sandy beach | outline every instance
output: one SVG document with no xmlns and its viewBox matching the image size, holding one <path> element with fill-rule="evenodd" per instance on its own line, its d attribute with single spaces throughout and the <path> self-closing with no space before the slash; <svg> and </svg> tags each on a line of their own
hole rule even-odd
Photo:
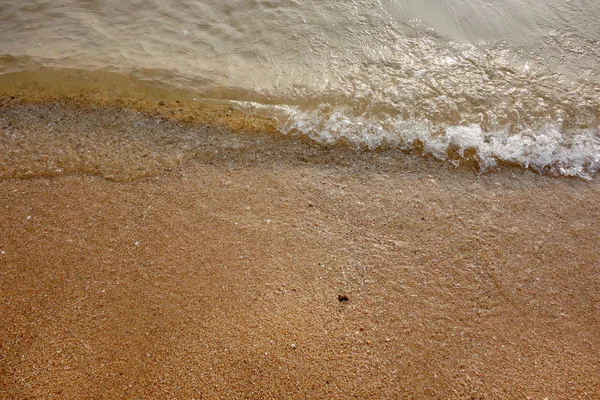
<svg viewBox="0 0 600 400">
<path fill-rule="evenodd" d="M 160 398 L 164 399 L 267 398 L 596 399 L 600 397 L 600 188 L 599 182 L 544 176 L 510 166 L 488 174 L 394 151 L 358 152 L 345 148 L 327 149 L 298 139 L 235 135 L 205 126 L 194 127 L 129 111 L 97 108 L 76 109 L 58 104 L 28 104 L 6 101 L 0 109 L 2 123 L 0 203 L 0 399 Z M 181 132 L 179 142 L 166 147 L 160 132 Z"/>
</svg>

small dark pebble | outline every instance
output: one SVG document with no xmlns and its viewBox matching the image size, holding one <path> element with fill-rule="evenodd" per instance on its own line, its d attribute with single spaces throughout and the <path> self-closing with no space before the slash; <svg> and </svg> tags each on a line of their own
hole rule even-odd
<svg viewBox="0 0 600 400">
<path fill-rule="evenodd" d="M 345 302 L 349 301 L 349 297 L 346 295 L 340 295 L 342 294 L 338 295 L 338 300 L 341 302 Z"/>
<path fill-rule="evenodd" d="M 158 105 L 160 106 L 164 106 L 166 104 L 162 101 L 159 101 Z"/>
</svg>

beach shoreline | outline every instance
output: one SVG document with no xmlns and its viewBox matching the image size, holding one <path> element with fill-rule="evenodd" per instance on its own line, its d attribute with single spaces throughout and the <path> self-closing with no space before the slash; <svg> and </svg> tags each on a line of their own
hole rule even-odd
<svg viewBox="0 0 600 400">
<path fill-rule="evenodd" d="M 428 398 L 584 399 L 600 397 L 600 248 L 600 184 L 595 180 L 543 176 L 513 166 L 488 174 L 395 151 L 362 152 L 344 148 L 327 149 L 298 138 L 227 133 L 225 128 L 208 124 L 194 126 L 130 111 L 98 107 L 75 109 L 60 104 L 7 102 L 0 109 L 4 133 L 0 191 L 0 295 L 3 306 L 0 327 L 0 398 Z M 164 132 L 178 135 L 174 142 Z"/>
</svg>

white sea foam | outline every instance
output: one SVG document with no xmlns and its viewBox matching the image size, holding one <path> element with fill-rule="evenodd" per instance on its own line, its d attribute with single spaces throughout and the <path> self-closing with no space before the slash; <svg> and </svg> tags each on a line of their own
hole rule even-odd
<svg viewBox="0 0 600 400">
<path fill-rule="evenodd" d="M 474 124 L 466 126 L 447 126 L 444 134 L 434 134 L 428 123 L 391 117 L 371 118 L 360 116 L 350 116 L 349 110 L 323 105 L 314 110 L 305 111 L 293 106 L 267 106 L 254 103 L 250 106 L 254 110 L 261 109 L 276 117 L 280 123 L 280 129 L 283 134 L 294 135 L 303 135 L 321 144 L 333 146 L 344 143 L 357 149 L 370 149 L 393 148 L 408 150 L 422 147 L 422 152 L 442 160 L 448 160 L 458 155 L 458 159 L 450 160 L 455 164 L 469 158 L 475 158 L 483 172 L 493 170 L 501 162 L 516 164 L 539 172 L 590 179 L 600 168 L 600 127 L 565 131 L 560 128 L 559 124 L 549 124 L 539 129 L 527 129 L 517 133 L 510 133 L 506 130 L 486 132 L 478 125 Z M 248 109 L 249 103 L 237 103 Z"/>
</svg>

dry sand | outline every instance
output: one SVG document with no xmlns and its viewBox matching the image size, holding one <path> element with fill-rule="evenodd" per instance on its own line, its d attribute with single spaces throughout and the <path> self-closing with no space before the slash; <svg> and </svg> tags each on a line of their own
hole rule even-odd
<svg viewBox="0 0 600 400">
<path fill-rule="evenodd" d="M 443 164 L 393 152 L 371 153 L 321 149 L 299 142 L 261 140 L 253 150 L 224 151 L 213 157 L 201 151 L 172 168 L 122 183 L 103 178 L 102 169 L 0 181 L 0 399 L 43 398 L 250 398 L 329 398 L 600 399 L 600 183 L 542 176 L 511 168 L 483 176 Z M 85 135 L 94 120 L 96 132 L 111 129 L 99 115 L 115 115 L 115 110 L 76 112 L 32 106 L 27 110 L 4 105 L 0 115 L 9 125 L 13 136 L 34 122 L 35 113 L 66 113 L 61 129 Z"/>
</svg>

